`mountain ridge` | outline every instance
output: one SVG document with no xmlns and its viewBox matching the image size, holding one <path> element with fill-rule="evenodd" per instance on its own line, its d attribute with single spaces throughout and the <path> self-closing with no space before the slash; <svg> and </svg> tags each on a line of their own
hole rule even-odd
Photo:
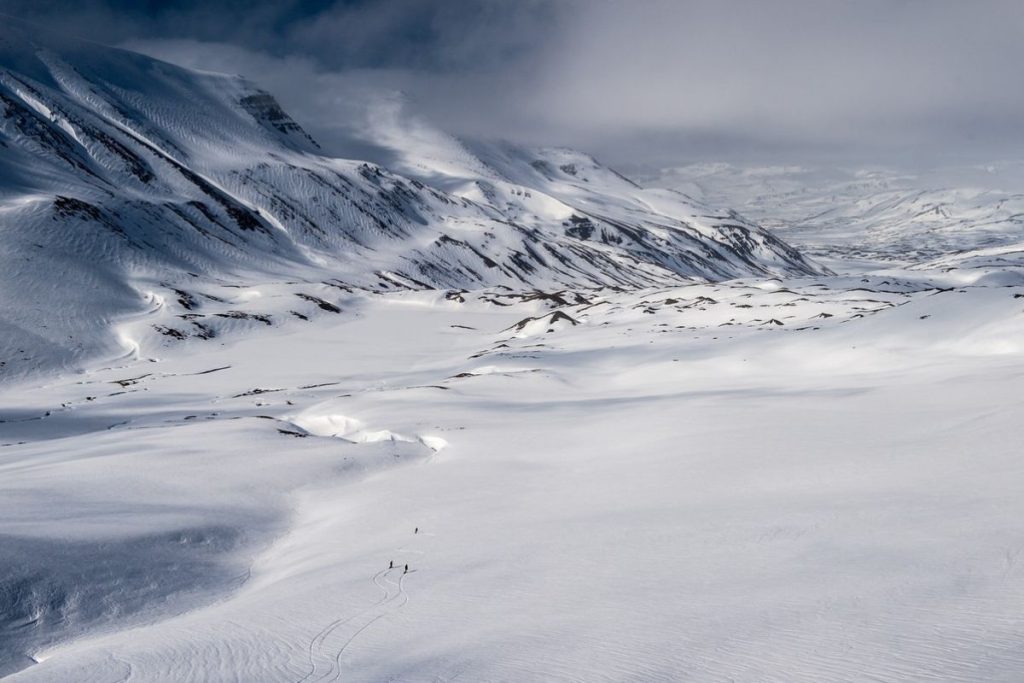
<svg viewBox="0 0 1024 683">
<path fill-rule="evenodd" d="M 579 287 L 637 287 L 748 276 L 809 275 L 823 270 L 773 235 L 731 212 L 718 212 L 678 196 L 644 190 L 587 156 L 563 150 L 514 150 L 499 146 L 473 150 L 481 168 L 407 177 L 372 163 L 329 157 L 269 93 L 241 77 L 191 71 L 135 53 L 43 34 L 13 21 L 0 30 L 0 232 L 9 247 L 0 263 L 11 276 L 3 285 L 11 290 L 0 308 L 7 343 L 2 356 L 28 358 L 25 348 L 46 342 L 42 354 L 67 364 L 96 351 L 115 353 L 120 347 L 108 332 L 113 320 L 145 310 L 147 293 L 154 285 L 198 276 L 244 280 L 274 278 L 333 279 L 352 287 L 382 290 L 397 288 L 477 289 L 499 285 L 519 289 Z"/>
</svg>

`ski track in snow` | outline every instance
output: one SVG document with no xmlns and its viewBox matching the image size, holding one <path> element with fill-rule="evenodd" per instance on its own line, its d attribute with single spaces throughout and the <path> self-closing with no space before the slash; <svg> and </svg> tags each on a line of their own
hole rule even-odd
<svg viewBox="0 0 1024 683">
<path fill-rule="evenodd" d="M 322 630 L 309 644 L 310 672 L 295 682 L 340 680 L 342 675 L 342 659 L 346 650 L 356 639 L 359 635 L 378 621 L 392 614 L 408 602 L 408 596 L 403 587 L 406 574 L 397 568 L 383 570 L 373 577 L 373 583 L 381 589 L 383 594 L 380 600 L 364 610 L 354 615 L 334 621 Z M 332 647 L 327 639 L 338 640 L 333 636 L 337 631 L 340 637 L 349 636 L 339 647 Z M 353 622 L 356 629 L 350 634 L 345 630 L 338 630 Z M 388 581 L 388 575 L 393 572 L 399 572 L 399 581 Z M 320 663 L 323 659 L 328 662 L 328 670 L 320 674 Z M 389 582 L 390 587 L 383 585 L 381 581 Z M 391 588 L 395 588 L 396 592 L 392 595 Z"/>
<path fill-rule="evenodd" d="M 387 607 L 386 611 L 375 614 L 355 631 L 338 650 L 334 658 L 334 665 L 335 675 L 331 677 L 330 681 L 338 681 L 342 675 L 342 658 L 347 648 L 365 631 L 378 621 L 388 616 L 409 602 L 408 596 L 403 587 L 404 580 L 407 574 L 403 572 L 399 577 L 398 581 L 391 584 L 397 589 L 396 594 L 389 600 L 382 603 L 381 607 Z M 392 607 L 391 602 L 398 602 Z"/>
</svg>

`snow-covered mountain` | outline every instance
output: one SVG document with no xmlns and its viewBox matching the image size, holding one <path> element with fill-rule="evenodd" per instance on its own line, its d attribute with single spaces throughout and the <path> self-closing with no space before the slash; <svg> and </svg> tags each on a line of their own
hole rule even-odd
<svg viewBox="0 0 1024 683">
<path fill-rule="evenodd" d="M 444 154 L 464 154 L 457 165 L 442 169 L 435 158 L 418 156 L 414 133 L 394 143 L 410 145 L 397 173 L 371 163 L 330 158 L 268 94 L 242 78 L 190 71 L 137 54 L 49 35 L 12 20 L 0 28 L 0 230 L 3 239 L 0 362 L 31 365 L 45 358 L 67 364 L 99 350 L 116 351 L 120 345 L 108 332 L 112 321 L 148 310 L 164 289 L 216 278 L 245 282 L 253 273 L 284 279 L 330 280 L 342 286 L 372 289 L 597 286 L 629 287 L 756 275 L 801 275 L 822 270 L 783 242 L 732 212 L 713 210 L 674 192 L 644 190 L 585 155 L 565 150 L 524 151 L 499 146 L 473 152 L 452 139 Z"/>
<path fill-rule="evenodd" d="M 842 258 L 907 265 L 923 263 L 955 252 L 1007 247 L 1019 242 L 1024 234 L 1024 195 L 1018 189 L 1023 179 L 1020 164 L 951 167 L 913 173 L 884 168 L 856 169 L 789 166 L 748 167 L 721 163 L 699 164 L 667 169 L 645 176 L 645 181 L 678 188 L 708 201 L 726 203 L 796 245 L 807 254 L 827 259 L 841 254 Z"/>
</svg>

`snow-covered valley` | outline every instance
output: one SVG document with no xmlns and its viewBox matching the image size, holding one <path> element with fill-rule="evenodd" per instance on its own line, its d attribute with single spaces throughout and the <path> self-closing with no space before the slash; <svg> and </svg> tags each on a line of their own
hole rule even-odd
<svg viewBox="0 0 1024 683">
<path fill-rule="evenodd" d="M 373 141 L 394 151 L 394 168 L 326 157 L 270 97 L 240 79 L 190 72 L 136 55 L 81 44 L 66 49 L 0 32 L 0 232 L 0 334 L 0 678 L 14 682 L 278 681 L 1018 681 L 1024 666 L 1024 524 L 1019 430 L 1024 416 L 1024 239 L 1012 197 L 953 189 L 918 195 L 885 184 L 755 190 L 723 173 L 676 178 L 678 191 L 641 187 L 583 153 L 474 143 L 384 120 Z"/>
<path fill-rule="evenodd" d="M 7 387 L 3 395 L 4 651 L 15 681 L 310 680 L 1015 680 L 1021 663 L 1019 614 L 1024 598 L 1019 446 L 1023 287 L 960 287 L 938 274 L 901 273 L 792 280 L 748 280 L 632 292 L 589 290 L 524 296 L 505 292 L 317 293 L 340 310 L 272 327 L 250 319 L 223 339 L 175 339 L 151 332 L 140 358 Z M 296 284 L 271 283 L 245 292 L 265 313 L 294 307 Z"/>
</svg>

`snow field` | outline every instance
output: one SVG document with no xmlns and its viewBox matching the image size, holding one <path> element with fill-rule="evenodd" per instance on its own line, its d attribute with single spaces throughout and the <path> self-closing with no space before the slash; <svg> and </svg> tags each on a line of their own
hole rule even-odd
<svg viewBox="0 0 1024 683">
<path fill-rule="evenodd" d="M 442 294 L 341 295 L 331 300 L 346 311 L 267 327 L 257 322 L 215 340 L 144 337 L 142 360 L 8 391 L 4 411 L 44 419 L 2 425 L 4 482 L 23 496 L 5 496 L 4 517 L 32 548 L 88 541 L 98 558 L 113 557 L 160 585 L 161 596 L 85 578 L 64 622 L 42 622 L 14 645 L 40 660 L 10 677 L 15 680 L 169 680 L 629 680 L 1013 680 L 1021 665 L 1016 615 L 1023 605 L 1017 447 L 1020 311 L 1017 287 L 950 289 L 911 274 L 795 281 L 765 288 L 757 281 L 622 293 L 592 290 L 537 298 L 501 292 L 463 293 L 463 304 Z M 250 303 L 268 316 L 292 304 L 294 286 L 267 283 Z M 524 337 L 512 335 L 516 323 L 558 310 L 580 322 Z M 171 540 L 175 567 L 201 567 L 204 585 L 164 583 Z M 431 436 L 448 443 L 439 453 L 415 439 Z M 376 431 L 411 439 L 358 437 Z"/>
</svg>

